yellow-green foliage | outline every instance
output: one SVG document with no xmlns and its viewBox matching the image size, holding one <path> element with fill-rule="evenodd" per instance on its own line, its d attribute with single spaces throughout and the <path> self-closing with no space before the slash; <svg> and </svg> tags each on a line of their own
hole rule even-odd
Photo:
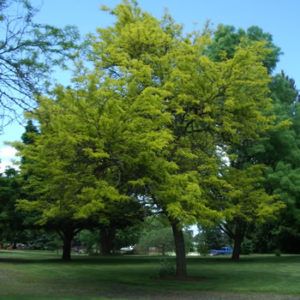
<svg viewBox="0 0 300 300">
<path fill-rule="evenodd" d="M 136 98 L 128 97 L 119 92 L 123 89 L 123 82 L 108 79 L 98 87 L 101 78 L 96 74 L 90 74 L 87 83 L 82 82 L 80 90 L 75 90 L 58 88 L 54 94 L 57 99 L 39 98 L 40 108 L 28 117 L 36 118 L 40 125 L 41 133 L 34 136 L 34 143 L 29 145 L 15 144 L 19 150 L 19 154 L 25 158 L 24 162 L 21 167 L 23 175 L 28 177 L 27 184 L 28 191 L 34 191 L 30 199 L 19 200 L 18 207 L 27 210 L 39 210 L 42 214 L 41 223 L 46 223 L 49 219 L 62 218 L 85 218 L 105 210 L 108 203 L 129 200 L 127 185 L 128 180 L 136 180 L 143 175 L 143 166 L 151 163 L 156 151 L 161 151 L 172 138 L 167 128 L 163 129 L 161 125 L 169 122 L 169 114 L 163 112 L 159 94 L 145 90 Z M 136 174 L 135 170 L 141 168 L 140 174 Z M 146 101 L 146 95 L 150 92 L 147 99 L 152 101 Z"/>
<path fill-rule="evenodd" d="M 44 213 L 44 218 L 60 214 L 75 217 L 84 217 L 102 209 L 106 201 L 121 201 L 126 198 L 126 191 L 131 184 L 139 192 L 148 196 L 171 218 L 182 224 L 192 224 L 199 220 L 212 220 L 223 217 L 218 208 L 211 205 L 211 188 L 223 188 L 228 184 L 219 174 L 217 147 L 239 143 L 243 138 L 253 139 L 270 127 L 272 119 L 270 115 L 271 104 L 268 95 L 269 76 L 262 62 L 267 53 L 263 43 L 242 44 L 231 59 L 216 63 L 205 56 L 205 50 L 210 43 L 210 36 L 205 32 L 201 35 L 197 33 L 184 36 L 180 27 L 167 15 L 160 21 L 140 9 L 135 2 L 124 1 L 110 12 L 117 18 L 113 26 L 97 30 L 97 36 L 89 36 L 92 47 L 90 58 L 94 65 L 94 71 L 74 79 L 78 87 L 75 91 L 59 89 L 55 92 L 56 100 L 40 98 L 40 107 L 34 114 L 41 126 L 41 134 L 36 137 L 35 144 L 22 147 L 20 153 L 31 162 L 23 165 L 23 172 L 36 174 L 30 179 L 39 199 L 32 203 L 25 200 L 19 202 L 19 207 L 39 206 Z"/>
<path fill-rule="evenodd" d="M 224 178 L 229 184 L 223 195 L 224 196 L 218 206 L 223 207 L 223 212 L 226 220 L 230 221 L 236 218 L 240 219 L 248 223 L 255 221 L 264 222 L 269 219 L 275 218 L 277 213 L 285 206 L 282 202 L 277 200 L 275 195 L 271 196 L 267 194 L 262 184 L 264 181 L 263 172 L 265 168 L 263 165 L 254 165 L 243 169 L 239 169 L 232 167 L 228 167 L 228 170 L 224 174 Z"/>
<path fill-rule="evenodd" d="M 126 81 L 126 93 L 128 97 L 141 98 L 141 107 L 147 107 L 146 102 L 161 101 L 163 111 L 168 114 L 169 118 L 161 122 L 161 130 L 168 128 L 173 138 L 165 143 L 163 151 L 157 151 L 153 157 L 146 176 L 131 183 L 145 188 L 144 192 L 148 193 L 157 205 L 171 218 L 178 220 L 183 224 L 191 224 L 200 219 L 208 220 L 222 217 L 217 208 L 212 209 L 210 196 L 212 188 L 223 189 L 229 186 L 225 179 L 219 177 L 217 146 L 227 146 L 245 139 L 254 139 L 271 126 L 272 120 L 268 86 L 270 79 L 266 69 L 263 65 L 263 60 L 268 53 L 263 42 L 249 43 L 242 41 L 233 58 L 218 62 L 211 61 L 204 53 L 211 41 L 206 29 L 202 34 L 195 33 L 184 36 L 181 31 L 180 26 L 176 25 L 169 15 L 164 16 L 162 23 L 143 11 L 134 3 L 124 1 L 110 12 L 116 16 L 115 26 L 98 30 L 98 36 L 91 37 L 94 51 L 93 61 L 98 68 L 115 78 L 121 78 Z M 144 154 L 146 159 L 150 154 Z"/>
</svg>

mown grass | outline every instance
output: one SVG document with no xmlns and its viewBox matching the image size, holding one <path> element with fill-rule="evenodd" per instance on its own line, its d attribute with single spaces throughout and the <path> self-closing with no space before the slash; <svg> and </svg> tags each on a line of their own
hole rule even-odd
<svg viewBox="0 0 300 300">
<path fill-rule="evenodd" d="M 189 275 L 198 280 L 180 282 L 171 280 L 160 280 L 157 275 L 160 268 L 161 257 L 133 256 L 98 257 L 74 256 L 73 261 L 66 263 L 61 261 L 59 256 L 55 253 L 43 251 L 0 251 L 0 299 L 14 300 L 19 299 L 25 300 L 30 299 L 57 299 L 62 300 L 87 299 L 92 300 L 109 299 L 243 299 L 239 295 L 248 295 L 246 299 L 268 299 L 267 296 L 259 298 L 255 296 L 259 294 L 269 295 L 273 299 L 300 299 L 300 255 L 286 255 L 279 257 L 272 255 L 255 255 L 242 257 L 239 263 L 231 262 L 228 257 L 196 257 L 188 258 L 188 269 Z M 204 295 L 218 295 L 213 298 Z M 275 295 L 282 295 L 282 298 L 276 298 Z M 221 297 L 231 294 L 230 298 Z M 175 258 L 168 258 L 175 263 Z M 204 297 L 197 298 L 200 294 Z"/>
</svg>

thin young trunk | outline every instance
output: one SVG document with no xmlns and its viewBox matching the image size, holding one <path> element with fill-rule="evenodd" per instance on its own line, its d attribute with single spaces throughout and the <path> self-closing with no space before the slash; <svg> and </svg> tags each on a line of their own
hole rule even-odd
<svg viewBox="0 0 300 300">
<path fill-rule="evenodd" d="M 183 278 L 187 277 L 186 260 L 185 251 L 185 247 L 184 238 L 182 230 L 178 228 L 178 223 L 176 222 L 172 222 L 171 224 L 174 238 L 176 255 L 176 277 L 179 278 Z"/>
<path fill-rule="evenodd" d="M 109 255 L 112 253 L 114 245 L 114 242 L 116 230 L 113 228 L 102 228 L 100 234 L 101 253 L 103 255 Z"/>
</svg>

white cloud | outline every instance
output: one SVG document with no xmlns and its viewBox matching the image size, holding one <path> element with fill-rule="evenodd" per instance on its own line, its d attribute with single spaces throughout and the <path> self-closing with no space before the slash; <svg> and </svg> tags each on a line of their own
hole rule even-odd
<svg viewBox="0 0 300 300">
<path fill-rule="evenodd" d="M 5 146 L 0 149 L 0 173 L 3 173 L 7 167 L 12 167 L 16 169 L 19 169 L 19 167 L 15 165 L 14 165 L 13 161 L 19 160 L 15 157 L 16 153 L 17 152 L 15 148 L 9 146 Z"/>
<path fill-rule="evenodd" d="M 11 167 L 18 170 L 19 168 L 19 166 L 13 164 L 13 162 L 3 161 L 1 161 L 0 166 L 0 173 L 3 173 L 7 167 Z"/>
<path fill-rule="evenodd" d="M 14 148 L 9 146 L 6 146 L 0 149 L 0 159 L 11 159 L 15 158 L 15 156 L 17 152 L 18 151 Z"/>
</svg>

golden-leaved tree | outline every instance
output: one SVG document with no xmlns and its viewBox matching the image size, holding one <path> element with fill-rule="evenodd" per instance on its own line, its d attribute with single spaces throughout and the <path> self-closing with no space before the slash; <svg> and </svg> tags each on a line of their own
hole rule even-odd
<svg viewBox="0 0 300 300">
<path fill-rule="evenodd" d="M 40 132 L 35 134 L 30 144 L 14 143 L 23 159 L 21 167 L 22 175 L 27 178 L 25 187 L 31 199 L 23 199 L 18 201 L 18 208 L 30 211 L 35 211 L 40 214 L 39 221 L 40 225 L 54 224 L 64 241 L 63 260 L 70 260 L 71 240 L 78 231 L 88 225 L 86 220 L 92 216 L 104 217 L 108 215 L 107 210 L 121 201 L 138 201 L 132 197 L 133 191 L 129 189 L 126 183 L 130 180 L 137 180 L 143 173 L 143 166 L 155 157 L 155 153 L 161 151 L 171 138 L 168 129 L 162 129 L 162 123 L 166 123 L 169 118 L 168 113 L 163 112 L 159 99 L 155 94 L 145 91 L 137 97 L 129 97 L 126 92 L 127 87 L 123 80 L 117 81 L 94 73 L 85 78 L 77 78 L 77 90 L 58 88 L 54 91 L 53 98 L 43 97 L 39 99 L 40 107 L 28 116 L 38 121 Z"/>
<path fill-rule="evenodd" d="M 219 148 L 225 152 L 231 144 L 238 143 L 245 138 L 252 140 L 271 126 L 272 117 L 270 112 L 272 108 L 268 87 L 270 79 L 263 62 L 268 52 L 263 41 L 251 43 L 242 42 L 232 57 L 219 62 L 213 61 L 205 54 L 211 38 L 205 31 L 201 33 L 183 34 L 181 26 L 177 25 L 169 15 L 165 15 L 160 21 L 140 9 L 136 2 L 124 1 L 114 9 L 103 8 L 117 17 L 113 26 L 103 29 L 98 29 L 98 36 L 90 36 L 93 48 L 91 57 L 96 68 L 104 71 L 109 76 L 118 80 L 126 80 L 128 85 L 127 95 L 137 97 L 147 91 L 159 95 L 164 111 L 171 116 L 162 128 L 167 128 L 172 135 L 172 139 L 163 150 L 156 152 L 156 158 L 147 169 L 145 176 L 131 183 L 141 188 L 141 194 L 147 195 L 154 208 L 159 210 L 167 216 L 172 227 L 175 241 L 177 262 L 176 275 L 183 278 L 187 275 L 186 268 L 185 253 L 182 230 L 183 226 L 199 222 L 209 222 L 223 217 L 221 211 L 210 202 L 214 199 L 213 191 L 231 187 L 219 173 Z"/>
<path fill-rule="evenodd" d="M 97 36 L 90 36 L 91 50 L 89 58 L 94 65 L 94 71 L 75 78 L 77 89 L 56 89 L 54 99 L 40 98 L 40 108 L 31 116 L 39 120 L 41 131 L 33 145 L 19 145 L 20 154 L 28 158 L 23 167 L 23 172 L 32 172 L 31 184 L 36 191 L 36 201 L 19 200 L 19 207 L 25 209 L 38 209 L 42 214 L 41 222 L 47 222 L 48 218 L 84 219 L 102 210 L 106 201 L 129 201 L 130 196 L 143 197 L 157 210 L 166 215 L 173 229 L 176 252 L 176 277 L 183 277 L 187 275 L 182 227 L 198 222 L 207 223 L 223 218 L 222 210 L 213 205 L 214 191 L 230 187 L 225 179 L 219 175 L 219 149 L 225 152 L 230 145 L 246 138 L 251 140 L 271 126 L 271 103 L 268 97 L 269 76 L 262 62 L 268 52 L 263 42 L 240 44 L 233 57 L 219 62 L 212 61 L 205 53 L 211 39 L 207 32 L 183 35 L 181 26 L 177 25 L 168 14 L 160 21 L 140 9 L 136 2 L 124 1 L 114 9 L 104 8 L 117 17 L 114 26 L 99 30 Z"/>
</svg>

